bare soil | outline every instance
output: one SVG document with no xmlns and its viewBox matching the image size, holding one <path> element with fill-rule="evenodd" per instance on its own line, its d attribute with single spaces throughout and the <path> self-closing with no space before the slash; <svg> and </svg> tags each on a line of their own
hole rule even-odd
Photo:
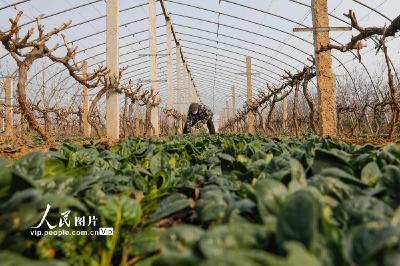
<svg viewBox="0 0 400 266">
<path fill-rule="evenodd" d="M 24 138 L 26 139 L 18 138 L 4 138 L 0 137 L 0 158 L 6 158 L 14 160 L 18 159 L 27 154 L 31 152 L 48 152 L 50 148 L 59 148 L 64 141 L 55 141 L 51 144 L 35 144 L 31 138 Z M 114 142 L 107 139 L 93 140 L 80 140 L 79 138 L 74 140 L 69 139 L 70 142 L 75 143 L 80 145 L 89 144 L 101 144 L 107 146 L 111 146 Z"/>
<path fill-rule="evenodd" d="M 32 140 L 28 141 L 25 139 L 7 139 L 7 140 L 0 138 L 0 158 L 6 158 L 14 160 L 18 159 L 30 152 L 47 152 L 51 147 L 55 148 L 59 147 L 62 142 L 56 142 L 50 145 L 46 144 L 33 144 Z M 400 144 L 400 139 L 391 140 L 386 138 L 378 137 L 337 137 L 336 140 L 358 145 L 370 144 L 382 147 L 390 143 L 395 143 Z M 82 145 L 87 144 L 100 144 L 108 146 L 112 145 L 114 142 L 107 139 L 102 139 L 98 140 L 77 140 L 72 142 Z"/>
<path fill-rule="evenodd" d="M 381 147 L 386 145 L 390 143 L 395 143 L 400 144 L 400 139 L 393 140 L 385 138 L 373 137 L 364 138 L 360 137 L 338 137 L 337 140 L 352 144 L 360 145 L 369 144 L 367 143 Z"/>
</svg>

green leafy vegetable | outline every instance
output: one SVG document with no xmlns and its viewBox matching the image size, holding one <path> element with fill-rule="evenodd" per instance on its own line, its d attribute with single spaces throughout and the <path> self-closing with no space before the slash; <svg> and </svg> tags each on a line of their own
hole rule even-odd
<svg viewBox="0 0 400 266">
<path fill-rule="evenodd" d="M 247 134 L 239 135 L 174 136 L 159 139 L 127 138 L 110 147 L 101 144 L 81 146 L 65 142 L 59 150 L 53 149 L 47 153 L 30 153 L 16 161 L 0 159 L 0 265 L 29 265 L 59 266 L 63 265 L 184 266 L 191 265 L 208 266 L 294 266 L 301 265 L 314 266 L 369 265 L 398 266 L 400 259 L 400 147 L 394 143 L 382 148 L 371 145 L 357 146 L 338 141 L 311 136 L 300 139 L 270 139 L 266 137 Z M 40 228 L 34 228 L 39 232 L 53 232 L 60 230 L 71 232 L 97 232 L 102 228 L 113 228 L 113 235 L 89 234 L 62 236 L 32 234 L 33 227 L 40 223 L 49 204 L 46 220 Z M 75 226 L 76 218 L 85 217 L 85 225 Z M 48 230 L 47 222 L 57 228 Z M 70 226 L 63 225 L 64 219 L 70 222 Z"/>
</svg>

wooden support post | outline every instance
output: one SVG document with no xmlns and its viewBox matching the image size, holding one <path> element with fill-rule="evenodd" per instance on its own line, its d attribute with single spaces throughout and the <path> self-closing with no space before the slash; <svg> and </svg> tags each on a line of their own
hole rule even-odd
<svg viewBox="0 0 400 266">
<path fill-rule="evenodd" d="M 252 104 L 252 77 L 251 62 L 251 58 L 250 56 L 246 56 L 246 66 L 247 86 L 247 102 L 248 104 Z M 254 123 L 255 121 L 254 114 L 253 112 L 249 112 L 247 115 L 247 129 L 249 133 L 255 133 L 255 128 Z"/>
<path fill-rule="evenodd" d="M 110 77 L 116 80 L 119 75 L 119 0 L 107 0 L 106 15 L 106 63 L 110 73 L 109 72 Z M 120 125 L 119 120 L 120 119 L 119 112 L 119 96 L 117 92 L 113 91 L 107 93 L 106 102 L 106 126 L 107 138 L 114 140 L 119 140 L 119 129 Z"/>
<path fill-rule="evenodd" d="M 83 88 L 83 96 L 82 100 L 83 100 L 82 104 L 83 112 L 82 116 L 83 130 L 83 134 L 86 138 L 87 137 L 91 135 L 91 127 L 88 121 L 89 117 L 89 111 L 90 105 L 89 100 L 88 89 L 85 85 Z M 83 76 L 86 80 L 88 75 L 87 72 L 87 63 L 85 60 L 83 63 Z"/>
<path fill-rule="evenodd" d="M 168 108 L 173 108 L 173 73 L 172 66 L 173 62 L 172 57 L 171 38 L 172 32 L 172 24 L 170 16 L 169 15 L 166 21 L 166 38 L 167 58 L 167 79 L 168 97 L 167 104 Z"/>
<path fill-rule="evenodd" d="M 149 35 L 150 67 L 150 86 L 154 93 L 158 93 L 157 82 L 157 28 L 156 5 L 156 0 L 149 0 L 149 31 L 150 37 Z M 158 137 L 160 132 L 159 119 L 159 112 L 158 107 L 154 107 L 151 112 L 151 122 L 154 128 L 154 135 Z"/>
<path fill-rule="evenodd" d="M 332 72 L 332 62 L 331 51 L 319 52 L 320 48 L 328 46 L 329 42 L 329 31 L 319 31 L 315 30 L 314 33 L 315 58 L 316 62 L 316 69 L 320 111 L 320 120 L 321 136 L 329 136 L 333 137 L 337 135 L 337 125 L 336 102 L 336 92 Z M 312 0 L 312 9 L 313 25 L 315 29 L 325 27 L 329 27 L 329 22 L 327 0 Z"/>
<path fill-rule="evenodd" d="M 181 86 L 181 63 L 180 48 L 180 44 L 177 44 L 176 47 L 176 94 L 177 110 L 182 113 L 183 113 L 182 103 Z"/>
<path fill-rule="evenodd" d="M 12 136 L 13 134 L 14 123 L 13 118 L 13 79 L 9 78 L 7 78 L 4 83 L 5 87 L 5 135 L 8 136 Z"/>
</svg>

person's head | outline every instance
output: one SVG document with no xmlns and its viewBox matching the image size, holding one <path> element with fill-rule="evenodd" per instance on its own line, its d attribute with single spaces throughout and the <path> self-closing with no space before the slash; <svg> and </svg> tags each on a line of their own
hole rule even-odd
<svg viewBox="0 0 400 266">
<path fill-rule="evenodd" d="M 189 107 L 189 112 L 193 114 L 197 114 L 198 113 L 199 105 L 198 103 L 191 103 Z"/>
</svg>

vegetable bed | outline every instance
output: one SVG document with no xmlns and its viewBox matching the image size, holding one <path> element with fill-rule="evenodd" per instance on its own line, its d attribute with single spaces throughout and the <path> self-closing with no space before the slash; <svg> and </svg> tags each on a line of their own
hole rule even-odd
<svg viewBox="0 0 400 266">
<path fill-rule="evenodd" d="M 175 137 L 160 140 L 127 139 L 112 147 L 88 145 L 82 147 L 66 143 L 59 150 L 46 153 L 31 153 L 16 161 L 0 160 L 0 265 L 46 266 L 55 265 L 166 265 L 177 266 L 198 265 L 225 266 L 358 265 L 400 266 L 400 146 L 393 144 L 380 148 L 370 145 L 358 146 L 332 140 L 310 137 L 299 140 L 280 140 L 248 135 L 201 136 Z M 49 204 L 51 205 L 45 221 L 35 231 L 43 233 L 62 229 L 69 232 L 79 230 L 94 231 L 104 227 L 113 228 L 113 235 L 59 236 L 32 236 L 32 229 L 40 223 Z M 73 217 L 92 217 L 96 224 L 75 226 Z M 49 225 L 56 227 L 50 231 Z"/>
</svg>

